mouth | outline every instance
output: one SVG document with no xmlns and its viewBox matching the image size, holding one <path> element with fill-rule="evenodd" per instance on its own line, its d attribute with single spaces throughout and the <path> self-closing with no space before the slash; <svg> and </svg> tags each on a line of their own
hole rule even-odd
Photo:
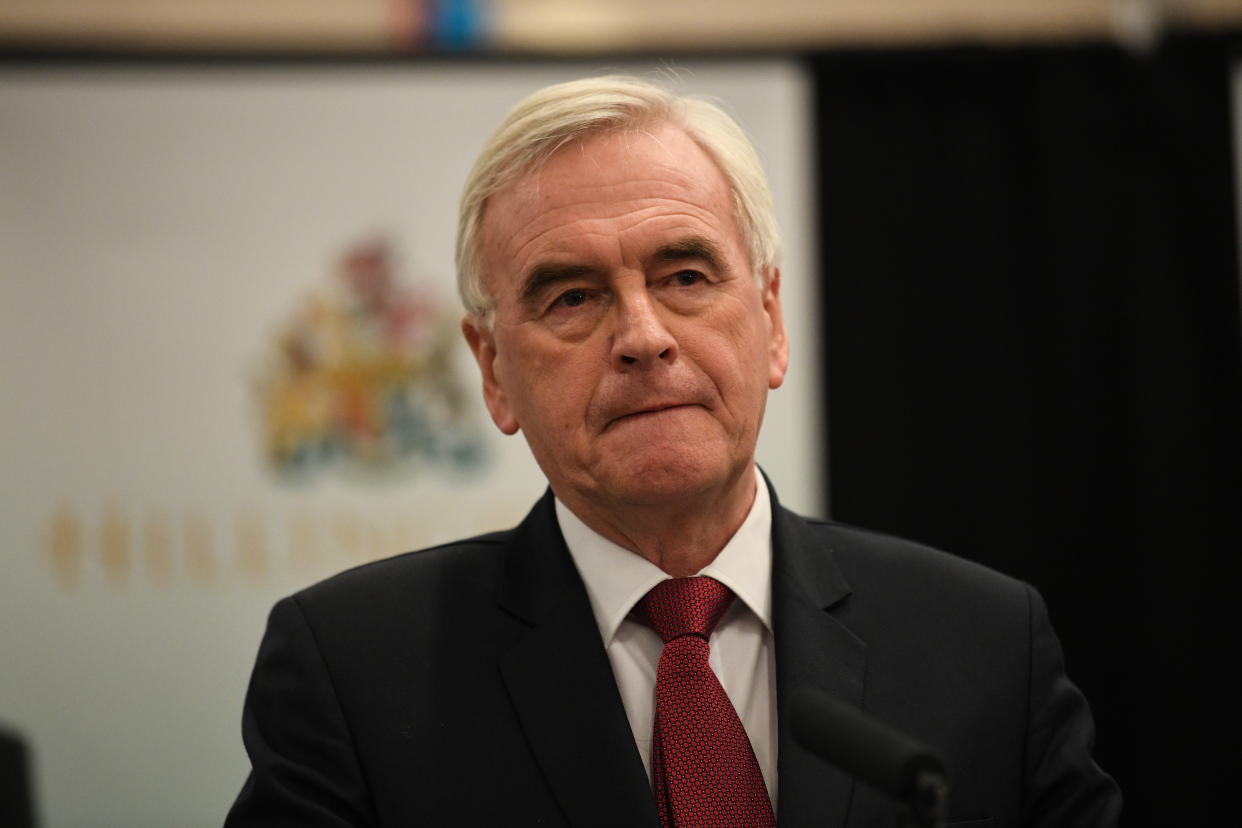
<svg viewBox="0 0 1242 828">
<path fill-rule="evenodd" d="M 670 411 L 695 407 L 693 403 L 663 403 L 638 409 L 614 418 L 608 423 L 606 429 L 620 423 L 637 421 L 655 416 Z"/>
</svg>

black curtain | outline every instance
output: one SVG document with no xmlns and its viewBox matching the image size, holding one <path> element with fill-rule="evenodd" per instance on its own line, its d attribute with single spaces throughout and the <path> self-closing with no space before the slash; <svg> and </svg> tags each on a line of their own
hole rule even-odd
<svg viewBox="0 0 1242 828">
<path fill-rule="evenodd" d="M 1087 693 L 1097 720 L 1097 759 L 1123 786 L 1127 826 L 1207 825 L 1236 818 L 1238 694 L 1231 667 L 1242 656 L 1238 559 L 1242 552 L 1242 358 L 1229 76 L 1236 38 L 1183 35 L 1142 56 L 1105 45 L 1000 50 L 968 48 L 907 53 L 833 53 L 811 59 L 817 83 L 823 334 L 832 518 L 922 540 L 1030 581 L 1044 593 L 1066 651 L 1069 674 Z"/>
</svg>

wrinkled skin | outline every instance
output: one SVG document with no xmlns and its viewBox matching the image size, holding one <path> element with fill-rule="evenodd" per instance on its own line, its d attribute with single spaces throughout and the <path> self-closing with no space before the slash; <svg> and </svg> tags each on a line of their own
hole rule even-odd
<svg viewBox="0 0 1242 828">
<path fill-rule="evenodd" d="M 497 305 L 491 330 L 466 317 L 462 327 L 482 371 L 484 397 L 496 425 L 507 435 L 521 430 L 556 495 L 593 529 L 672 571 L 710 560 L 745 517 L 754 496 L 754 451 L 768 392 L 782 384 L 789 350 L 779 300 L 779 270 L 755 279 L 725 179 L 710 157 L 679 128 L 665 124 L 641 131 L 599 134 L 563 146 L 544 164 L 491 197 L 485 207 L 481 240 L 486 285 Z"/>
</svg>

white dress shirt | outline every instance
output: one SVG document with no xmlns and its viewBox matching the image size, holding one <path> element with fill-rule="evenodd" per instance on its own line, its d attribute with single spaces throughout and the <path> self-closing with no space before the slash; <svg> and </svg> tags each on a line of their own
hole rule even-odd
<svg viewBox="0 0 1242 828">
<path fill-rule="evenodd" d="M 756 467 L 756 495 L 746 519 L 714 560 L 697 574 L 709 576 L 728 586 L 737 597 L 711 635 L 709 662 L 737 712 L 749 738 L 775 810 L 777 745 L 774 650 L 771 628 L 771 510 L 768 490 Z M 653 586 L 671 576 L 650 562 L 613 543 L 588 527 L 558 499 L 555 506 L 562 534 L 587 591 L 642 760 L 650 779 L 655 677 L 663 643 L 653 630 L 627 618 L 631 609 Z"/>
</svg>

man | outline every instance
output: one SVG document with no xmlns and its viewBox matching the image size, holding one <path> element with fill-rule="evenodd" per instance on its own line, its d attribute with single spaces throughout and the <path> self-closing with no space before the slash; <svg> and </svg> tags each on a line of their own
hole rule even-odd
<svg viewBox="0 0 1242 828">
<path fill-rule="evenodd" d="M 631 79 L 603 78 L 551 86 L 518 105 L 484 149 L 463 196 L 458 252 L 465 335 L 479 365 L 487 408 L 503 433 L 522 431 L 551 488 L 518 528 L 362 566 L 282 601 L 273 610 L 246 702 L 242 729 L 254 767 L 227 825 L 619 825 L 894 825 L 895 806 L 796 745 L 784 714 L 790 694 L 803 686 L 827 692 L 941 750 L 952 773 L 951 822 L 970 825 L 1108 826 L 1120 808 L 1116 786 L 1091 761 L 1092 723 L 1083 697 L 1064 675 L 1060 651 L 1039 596 L 1027 585 L 912 543 L 800 518 L 784 510 L 755 466 L 754 451 L 768 390 L 780 386 L 788 363 L 771 201 L 758 160 L 739 128 L 717 108 Z"/>
</svg>

